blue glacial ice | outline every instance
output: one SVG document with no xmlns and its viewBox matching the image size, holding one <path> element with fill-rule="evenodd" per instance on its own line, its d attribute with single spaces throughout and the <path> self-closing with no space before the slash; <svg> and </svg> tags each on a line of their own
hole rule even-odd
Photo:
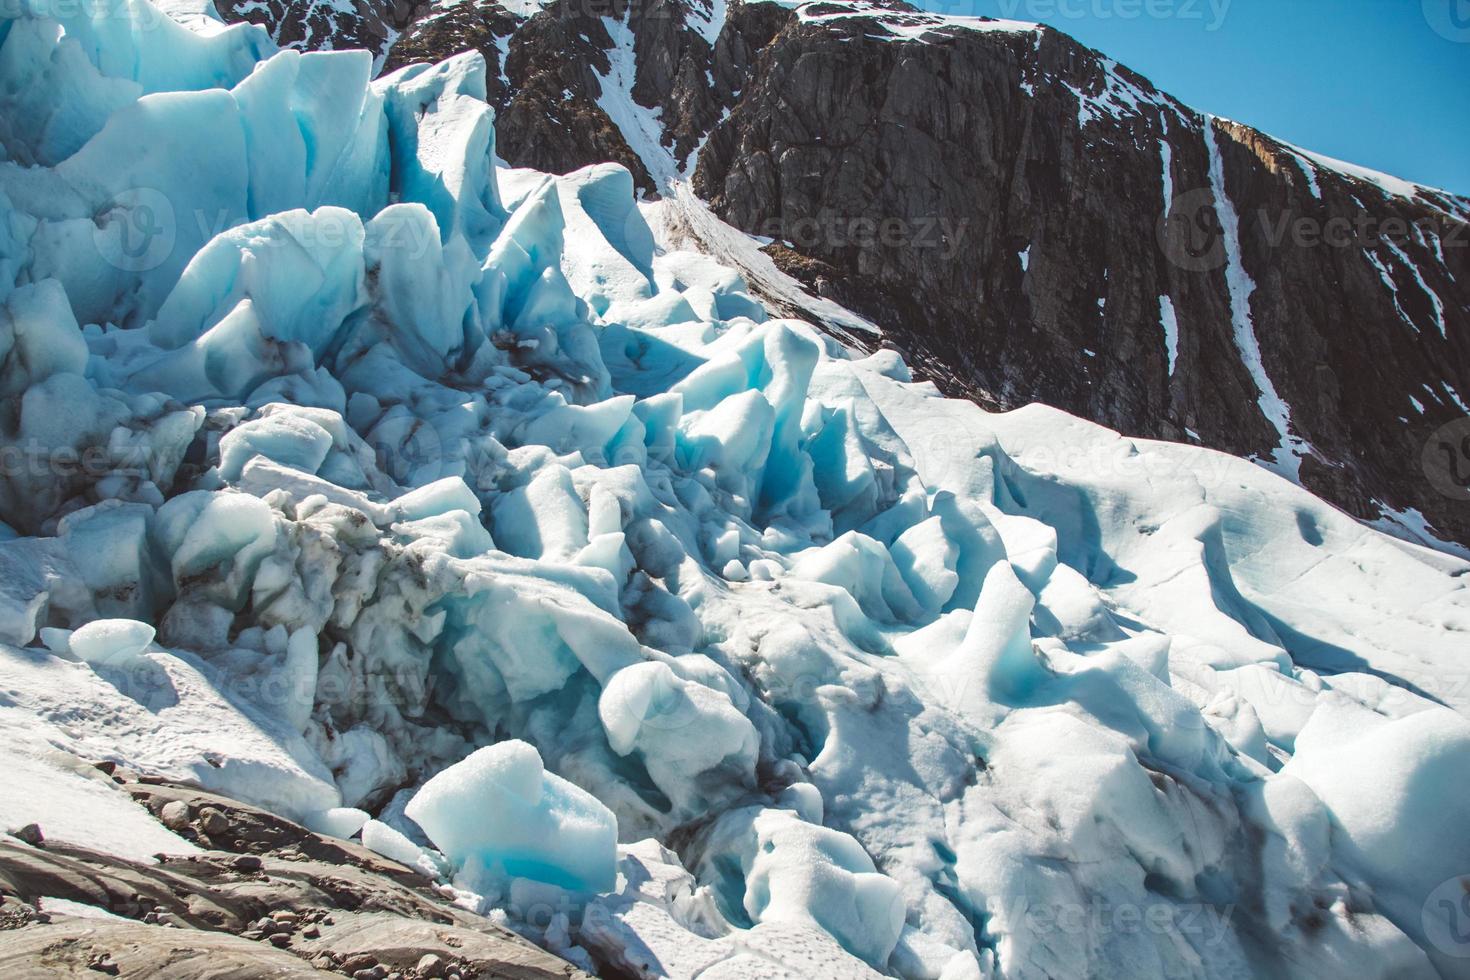
<svg viewBox="0 0 1470 980">
<path fill-rule="evenodd" d="M 474 53 L 375 79 L 366 53 L 278 53 L 257 27 L 175 22 L 144 0 L 67 11 L 21 0 L 0 21 L 0 722 L 0 755 L 20 792 L 0 803 L 7 826 L 36 820 L 24 801 L 44 800 L 47 835 L 140 854 L 184 845 L 56 758 L 110 759 L 240 796 L 415 865 L 571 958 L 647 976 L 898 976 L 926 980 L 1006 976 L 1464 975 L 1437 888 L 1470 870 L 1469 565 L 1386 538 L 1252 464 L 1195 448 L 1131 439 L 1039 406 L 995 416 L 915 382 L 892 351 L 863 357 L 805 323 L 772 316 L 736 273 L 670 239 L 659 202 L 637 201 L 629 173 L 607 164 L 560 176 L 496 168 L 483 62 Z M 552 894 L 569 912 L 551 931 L 520 914 Z"/>
<path fill-rule="evenodd" d="M 580 892 L 606 892 L 614 889 L 618 822 L 612 812 L 589 793 L 546 770 L 536 749 L 523 741 L 510 740 L 482 748 L 430 778 L 406 805 L 405 812 L 451 862 L 474 878 L 530 879 Z"/>
</svg>

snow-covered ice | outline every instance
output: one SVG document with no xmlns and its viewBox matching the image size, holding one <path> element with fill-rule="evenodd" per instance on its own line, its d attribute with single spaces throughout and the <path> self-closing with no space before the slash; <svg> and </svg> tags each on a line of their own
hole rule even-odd
<svg viewBox="0 0 1470 980">
<path fill-rule="evenodd" d="M 585 791 L 546 770 L 535 747 L 516 739 L 481 748 L 428 780 L 407 805 L 405 812 L 457 868 L 483 886 L 485 878 L 524 878 L 585 892 L 611 891 L 613 885 L 618 825 L 612 812 Z"/>
<path fill-rule="evenodd" d="M 375 79 L 366 54 L 279 52 L 249 25 L 190 32 L 142 0 L 104 10 L 13 4 L 0 35 L 0 76 L 47 84 L 0 87 L 0 380 L 4 470 L 0 489 L 0 750 L 11 787 L 0 803 L 7 830 L 37 819 L 49 835 L 140 857 L 189 849 L 89 765 L 107 759 L 258 803 L 417 867 L 570 957 L 640 976 L 998 977 L 1463 974 L 1443 888 L 1470 872 L 1470 796 L 1460 790 L 1470 744 L 1470 563 L 1387 538 L 1252 463 L 1196 448 L 1131 439 L 1041 406 L 996 416 L 916 382 L 891 350 L 863 358 L 806 323 L 770 316 L 731 263 L 764 275 L 751 241 L 684 199 L 714 256 L 674 247 L 622 168 L 604 164 L 561 177 L 496 168 L 484 62 L 474 53 Z M 521 913 L 548 900 L 563 911 L 538 925 Z M 927 35 L 936 25 L 881 15 L 897 29 Z M 1248 282 L 1235 312 L 1249 341 Z"/>
</svg>

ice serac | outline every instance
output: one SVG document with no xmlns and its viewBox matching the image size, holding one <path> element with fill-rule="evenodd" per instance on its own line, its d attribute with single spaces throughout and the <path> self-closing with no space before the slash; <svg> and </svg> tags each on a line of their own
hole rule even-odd
<svg viewBox="0 0 1470 980">
<path fill-rule="evenodd" d="M 614 885 L 617 827 L 613 814 L 593 797 L 554 774 L 546 773 L 536 749 L 521 741 L 508 741 L 480 749 L 429 779 L 408 804 L 404 811 L 461 870 L 472 875 L 526 878 L 585 892 L 611 891 Z"/>
<path fill-rule="evenodd" d="M 494 166 L 488 70 L 475 54 L 370 80 L 362 54 L 270 52 L 250 30 L 166 31 L 182 75 L 136 70 L 156 49 L 25 7 L 7 11 L 0 64 L 22 64 L 43 37 L 61 37 L 47 112 L 66 126 L 19 127 L 0 169 L 0 436 L 6 464 L 0 489 L 0 743 L 56 839 L 138 853 L 161 835 L 76 760 L 108 760 L 238 797 L 365 843 L 593 971 L 694 977 L 1200 976 L 1453 973 L 1461 952 L 1444 898 L 1469 871 L 1470 798 L 1445 787 L 1465 764 L 1470 565 L 1381 535 L 1254 464 L 1203 449 L 1135 440 L 1042 406 L 996 415 L 917 383 L 892 351 L 865 357 L 756 298 L 743 275 L 647 223 L 630 173 L 604 163 L 562 176 Z M 137 261 L 166 205 L 183 217 L 151 265 Z M 96 828 L 69 812 L 90 802 L 114 819 Z M 19 827 L 28 804 L 3 798 L 0 808 Z M 162 16 L 136 0 L 129 17 Z"/>
</svg>

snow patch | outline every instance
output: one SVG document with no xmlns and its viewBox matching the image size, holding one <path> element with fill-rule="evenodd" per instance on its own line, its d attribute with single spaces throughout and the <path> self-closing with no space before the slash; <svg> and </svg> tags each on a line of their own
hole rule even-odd
<svg viewBox="0 0 1470 980">
<path fill-rule="evenodd" d="M 1168 377 L 1173 378 L 1177 366 L 1179 347 L 1179 327 L 1177 315 L 1172 299 L 1166 295 L 1161 295 L 1159 299 L 1160 305 L 1160 321 L 1163 328 L 1168 362 Z"/>
<path fill-rule="evenodd" d="M 635 50 L 636 38 L 629 24 L 630 13 L 626 11 L 621 21 L 605 16 L 601 19 L 614 45 L 607 52 L 610 67 L 606 75 L 594 71 L 600 86 L 600 93 L 596 101 L 620 131 L 658 186 L 663 187 L 671 183 L 677 175 L 677 167 L 667 147 L 660 108 L 648 108 L 638 103 L 633 96 L 637 67 Z"/>
</svg>

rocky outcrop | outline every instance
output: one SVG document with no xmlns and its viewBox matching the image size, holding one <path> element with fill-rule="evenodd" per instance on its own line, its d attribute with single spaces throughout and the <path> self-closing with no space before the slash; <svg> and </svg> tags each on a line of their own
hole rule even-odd
<svg viewBox="0 0 1470 980">
<path fill-rule="evenodd" d="M 1470 202 L 1315 160 L 1246 126 L 1209 118 L 1160 93 L 1145 79 L 1054 30 L 939 18 L 896 3 L 820 2 L 800 7 L 706 0 L 557 0 L 537 10 L 481 1 L 416 14 L 392 49 L 388 67 L 478 47 L 487 57 L 500 154 L 510 163 L 560 172 L 611 159 L 629 167 L 647 195 L 685 178 L 726 222 L 774 241 L 767 253 L 790 277 L 876 323 L 925 378 L 994 409 L 1043 401 L 1132 435 L 1194 442 L 1261 461 L 1365 520 L 1393 519 L 1405 534 L 1425 525 L 1443 539 L 1470 544 L 1470 504 L 1436 452 L 1457 453 L 1456 426 L 1470 427 Z"/>
<path fill-rule="evenodd" d="M 216 11 L 228 22 L 246 21 L 264 26 L 278 45 L 306 50 L 337 50 L 363 47 L 378 55 L 390 44 L 400 30 L 422 12 L 404 0 L 355 0 L 346 3 L 335 0 L 215 0 Z"/>
<path fill-rule="evenodd" d="M 739 24 L 727 29 L 715 19 L 724 6 L 711 0 L 555 0 L 527 18 L 525 7 L 510 8 L 494 0 L 478 0 L 446 7 L 434 7 L 412 21 L 387 55 L 385 71 L 475 48 L 486 57 L 488 100 L 497 107 L 497 151 L 511 165 L 561 172 L 611 160 L 629 168 L 643 193 L 657 194 L 660 181 L 688 167 L 706 135 L 737 100 L 751 73 L 756 56 L 790 15 L 772 4 L 735 5 L 729 13 Z M 650 143 L 639 133 L 626 133 L 606 107 L 615 101 L 655 111 L 659 134 Z"/>
<path fill-rule="evenodd" d="M 128 791 L 172 829 L 204 850 L 181 856 L 158 855 L 156 864 L 146 864 L 61 843 L 0 837 L 0 974 L 19 980 L 61 977 L 166 977 L 173 979 L 348 976 L 360 980 L 474 980 L 576 980 L 588 975 L 498 925 L 448 902 L 419 874 L 352 843 L 323 837 L 265 811 L 189 787 L 126 781 Z"/>
</svg>

